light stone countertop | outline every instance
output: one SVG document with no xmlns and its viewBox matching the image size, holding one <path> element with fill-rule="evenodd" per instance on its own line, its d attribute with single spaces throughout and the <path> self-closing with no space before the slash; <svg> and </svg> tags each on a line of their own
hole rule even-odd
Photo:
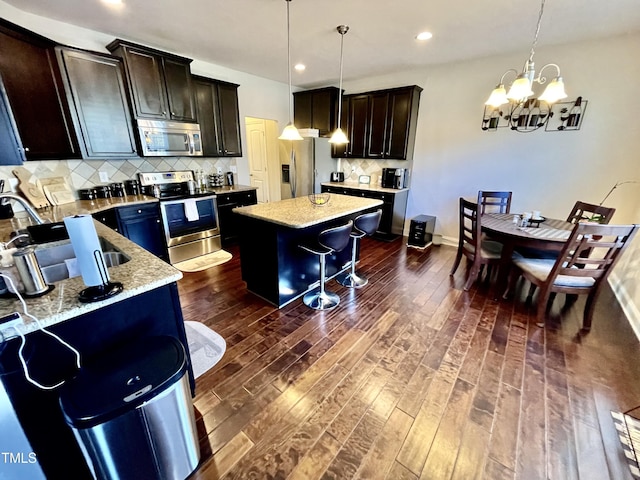
<svg viewBox="0 0 640 480">
<path fill-rule="evenodd" d="M 383 204 L 381 200 L 342 195 L 332 193 L 327 204 L 319 206 L 313 205 L 307 197 L 301 197 L 273 202 L 242 207 L 234 208 L 233 212 L 239 214 L 291 228 L 300 229 L 338 218 Z"/>
<path fill-rule="evenodd" d="M 352 182 L 324 182 L 320 184 L 324 186 L 340 187 L 368 191 L 373 191 L 385 193 L 390 193 L 395 194 L 410 190 L 407 188 L 397 189 L 389 188 L 385 188 L 377 185 L 369 184 L 364 184 Z"/>
<path fill-rule="evenodd" d="M 113 230 L 94 220 L 94 224 L 99 237 L 103 237 L 130 258 L 128 262 L 108 269 L 111 281 L 123 283 L 124 291 L 109 299 L 91 303 L 81 303 L 78 299 L 79 292 L 85 288 L 81 276 L 57 282 L 52 291 L 40 297 L 26 299 L 28 312 L 38 318 L 43 326 L 50 326 L 123 300 L 169 284 L 182 278 L 182 272 L 153 255 Z M 38 211 L 39 215 L 54 222 L 61 221 L 65 216 L 95 213 L 108 208 L 152 202 L 157 202 L 156 198 L 144 196 L 129 196 L 123 197 L 90 201 L 81 201 Z M 3 298 L 0 301 L 0 315 L 18 312 L 23 316 L 25 324 L 21 330 L 25 333 L 30 333 L 38 329 L 35 322 L 23 315 L 23 308 L 18 300 Z M 0 241 L 8 241 L 11 232 L 19 228 L 24 228 L 30 224 L 25 212 L 20 212 L 11 220 L 0 220 Z M 48 244 L 53 245 L 69 241 L 65 240 Z"/>
</svg>

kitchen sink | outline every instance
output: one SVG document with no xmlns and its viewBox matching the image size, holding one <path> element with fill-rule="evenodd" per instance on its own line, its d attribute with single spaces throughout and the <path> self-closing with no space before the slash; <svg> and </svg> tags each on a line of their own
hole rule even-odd
<svg viewBox="0 0 640 480">
<path fill-rule="evenodd" d="M 63 243 L 57 243 L 51 246 L 41 245 L 36 248 L 35 254 L 42 272 L 45 282 L 49 284 L 55 283 L 80 274 L 79 270 L 75 271 L 74 263 L 75 255 L 70 241 Z M 127 262 L 131 259 L 111 243 L 102 237 L 99 238 L 107 268 L 118 266 Z M 71 276 L 69 269 L 73 270 Z"/>
</svg>

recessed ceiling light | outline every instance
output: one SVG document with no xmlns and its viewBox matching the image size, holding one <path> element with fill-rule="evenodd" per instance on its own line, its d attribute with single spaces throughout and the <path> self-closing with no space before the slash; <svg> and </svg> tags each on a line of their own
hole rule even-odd
<svg viewBox="0 0 640 480">
<path fill-rule="evenodd" d="M 294 66 L 294 69 L 299 72 L 301 72 L 305 70 L 306 68 L 307 67 L 303 64 L 299 63 Z"/>
<path fill-rule="evenodd" d="M 122 0 L 101 0 L 104 2 L 102 3 L 117 5 L 122 4 Z"/>
<path fill-rule="evenodd" d="M 417 40 L 422 40 L 420 41 L 431 39 L 433 35 L 431 34 L 433 33 L 427 32 L 426 31 L 418 34 L 416 37 Z"/>
</svg>

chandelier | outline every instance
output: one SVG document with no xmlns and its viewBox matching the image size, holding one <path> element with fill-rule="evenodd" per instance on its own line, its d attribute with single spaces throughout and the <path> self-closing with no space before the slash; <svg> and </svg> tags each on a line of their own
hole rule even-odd
<svg viewBox="0 0 640 480">
<path fill-rule="evenodd" d="M 533 60 L 545 4 L 545 0 L 542 0 L 534 38 L 531 48 L 529 57 L 520 73 L 514 69 L 510 69 L 503 73 L 498 84 L 494 89 L 486 102 L 485 115 L 483 119 L 483 130 L 496 128 L 501 117 L 508 121 L 512 130 L 523 132 L 533 131 L 545 125 L 552 115 L 551 108 L 554 103 L 567 97 L 559 66 L 553 63 L 546 64 L 540 70 L 536 77 L 535 65 Z M 542 94 L 538 98 L 532 97 L 534 82 L 542 85 L 547 83 L 547 78 L 541 74 L 548 68 L 554 68 L 556 75 L 548 84 Z M 516 75 L 507 92 L 504 82 L 506 76 L 512 72 Z M 508 103 L 506 109 L 501 107 Z"/>
</svg>

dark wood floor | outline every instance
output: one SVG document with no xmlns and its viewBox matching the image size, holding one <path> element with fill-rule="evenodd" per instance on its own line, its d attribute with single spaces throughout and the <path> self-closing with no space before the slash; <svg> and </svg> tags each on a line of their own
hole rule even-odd
<svg viewBox="0 0 640 480">
<path fill-rule="evenodd" d="M 178 285 L 185 319 L 203 322 L 226 338 L 227 350 L 221 362 L 197 380 L 196 413 L 204 460 L 193 478 L 387 479 L 630 479 L 609 411 L 623 411 L 640 404 L 640 347 L 609 289 L 600 299 L 590 334 L 579 333 L 583 298 L 562 313 L 563 295 L 557 298 L 545 330 L 534 326 L 534 309 L 523 304 L 521 295 L 510 301 L 494 301 L 485 283 L 463 292 L 464 268 L 460 268 L 453 279 L 449 275 L 455 250 L 444 246 L 425 251 L 407 248 L 400 239 L 390 244 L 365 238 L 359 268 L 370 277 L 370 284 L 353 292 L 332 281 L 328 285 L 342 297 L 339 308 L 323 313 L 310 310 L 298 300 L 279 311 L 247 291 L 241 279 L 238 251 L 231 248 L 234 258 L 224 265 L 194 274 L 186 273 Z"/>
</svg>

